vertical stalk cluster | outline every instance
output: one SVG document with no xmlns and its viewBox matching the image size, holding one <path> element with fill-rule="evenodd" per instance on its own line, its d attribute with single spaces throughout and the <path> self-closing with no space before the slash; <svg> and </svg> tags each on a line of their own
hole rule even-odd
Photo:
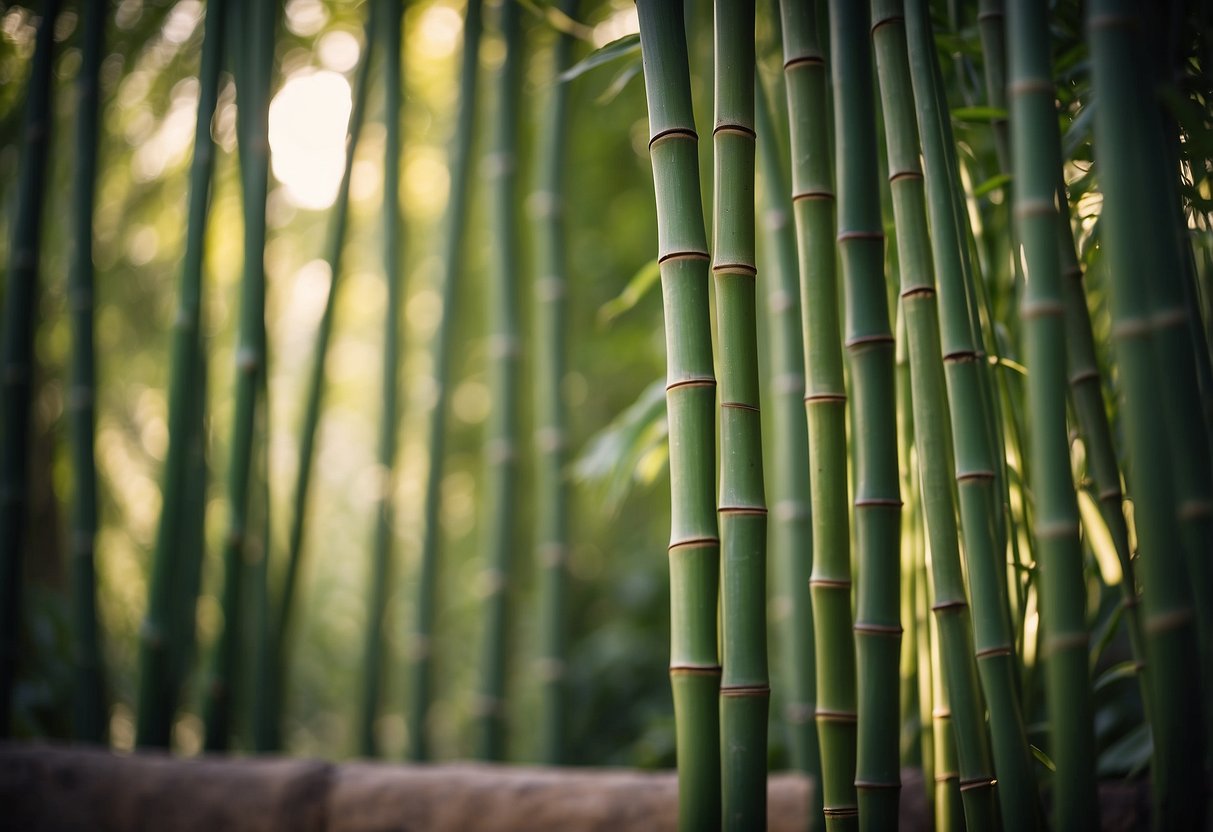
<svg viewBox="0 0 1213 832">
<path fill-rule="evenodd" d="M 1100 101 L 1095 113 L 1095 142 L 1103 195 L 1102 240 L 1111 280 L 1112 331 L 1120 373 L 1122 396 L 1120 412 L 1127 440 L 1129 491 L 1133 495 L 1142 579 L 1154 749 L 1152 777 L 1157 828 L 1199 828 L 1205 813 L 1201 680 L 1190 672 L 1199 655 L 1192 584 L 1180 521 L 1188 514 L 1202 516 L 1209 504 L 1179 502 L 1184 489 L 1174 482 L 1172 469 L 1197 449 L 1181 444 L 1190 435 L 1176 429 L 1171 388 L 1196 385 L 1194 377 L 1183 377 L 1184 365 L 1167 362 L 1171 355 L 1160 342 L 1158 327 L 1176 316 L 1159 314 L 1156 283 L 1171 279 L 1160 275 L 1174 262 L 1175 235 L 1166 222 L 1171 215 L 1148 159 L 1154 151 L 1155 116 L 1138 70 L 1143 62 L 1138 8 L 1125 0 L 1094 0 L 1088 8 L 1087 30 L 1095 92 Z M 1163 403 L 1165 430 L 1159 430 L 1158 403 Z"/>
<path fill-rule="evenodd" d="M 938 279 L 942 357 L 949 400 L 957 490 L 969 586 L 975 603 L 974 632 L 977 664 L 982 689 L 990 711 L 991 738 L 1004 827 L 1025 830 L 1039 828 L 1040 818 L 1035 780 L 1018 696 L 1018 670 L 1005 576 L 1005 545 L 998 533 L 1001 506 L 996 485 L 1000 444 L 996 442 L 983 386 L 984 363 L 979 330 L 970 300 L 977 293 L 967 256 L 967 243 L 958 220 L 958 195 L 951 172 L 955 165 L 954 146 L 947 123 L 949 116 L 943 96 L 928 4 L 922 0 L 910 0 L 907 27 L 911 76 L 923 149 L 934 265 Z M 1068 465 L 1068 456 L 1063 453 L 1058 462 Z M 1065 439 L 1064 422 L 1059 437 Z"/>
<path fill-rule="evenodd" d="M 931 246 L 924 203 L 924 178 L 919 162 L 919 143 L 902 4 L 901 0 L 872 0 L 873 36 L 887 137 L 887 151 L 901 274 L 901 296 L 909 353 L 915 438 L 931 560 L 932 591 L 942 662 L 956 740 L 966 821 L 970 829 L 992 828 L 997 822 L 994 782 L 973 647 L 973 631 L 959 554 L 952 480 L 954 466 Z M 984 431 L 984 424 L 972 418 L 974 431 Z"/>
<path fill-rule="evenodd" d="M 73 476 L 71 534 L 73 605 L 76 639 L 74 694 L 74 737 L 85 742 L 103 743 L 107 733 L 103 664 L 99 640 L 96 604 L 95 538 L 97 529 L 96 467 L 94 453 L 96 384 L 93 329 L 94 321 L 93 219 L 98 145 L 99 75 L 104 45 L 106 3 L 102 0 L 90 0 L 84 4 L 82 27 L 82 62 L 76 82 L 76 168 L 73 191 L 73 248 L 68 280 L 68 302 L 72 333 L 72 348 L 67 405 L 71 434 Z"/>
<path fill-rule="evenodd" d="M 482 24 L 482 0 L 468 0 L 463 25 L 463 52 L 460 68 L 460 85 L 457 121 L 450 154 L 451 183 L 447 208 L 441 278 L 442 303 L 434 336 L 434 401 L 430 412 L 428 465 L 423 502 L 423 537 L 417 581 L 417 598 L 414 623 L 409 645 L 409 692 L 407 723 L 410 760 L 421 761 L 429 757 L 425 730 L 432 692 L 433 653 L 431 641 L 435 615 L 438 561 L 441 535 L 440 507 L 449 394 L 451 356 L 453 352 L 459 279 L 464 269 L 464 234 L 467 221 L 471 158 L 477 97 L 477 73 Z"/>
<path fill-rule="evenodd" d="M 855 637 L 858 666 L 858 751 L 856 777 L 861 821 L 866 828 L 896 829 L 900 789 L 899 702 L 890 692 L 898 689 L 901 627 L 900 592 L 901 497 L 899 484 L 894 366 L 895 342 L 890 328 L 884 267 L 884 240 L 877 178 L 877 152 L 868 9 L 864 4 L 832 0 L 830 11 L 839 200 L 837 237 L 843 272 L 847 313 L 845 341 L 850 357 L 854 397 L 855 499 L 856 548 L 859 577 Z"/>
<path fill-rule="evenodd" d="M 567 366 L 567 264 L 564 214 L 568 84 L 557 82 L 551 85 L 541 140 L 539 181 L 531 196 L 532 215 L 535 220 L 536 248 L 535 278 L 533 284 L 536 337 L 534 346 L 536 431 L 534 435 L 536 482 L 536 557 L 539 568 L 540 641 L 538 663 L 540 690 L 539 760 L 548 764 L 560 764 L 568 755 L 566 732 L 567 710 L 566 671 L 566 590 L 569 549 L 569 489 L 566 468 L 568 452 L 567 410 L 561 387 Z M 560 31 L 553 46 L 552 75 L 556 78 L 568 68 L 573 54 L 574 36 Z M 560 11 L 571 18 L 577 13 L 578 0 L 561 0 Z"/>
<path fill-rule="evenodd" d="M 230 741 L 242 633 L 243 573 L 246 561 L 264 563 L 267 553 L 263 539 L 257 552 L 249 543 L 256 534 L 250 527 L 250 492 L 253 479 L 256 428 L 266 366 L 264 249 L 266 240 L 266 203 L 269 164 L 268 119 L 276 13 L 272 4 L 255 3 L 243 8 L 244 17 L 240 22 L 241 52 L 237 61 L 237 101 L 240 112 L 239 146 L 244 207 L 244 262 L 239 319 L 232 437 L 228 470 L 229 528 L 224 544 L 224 581 L 221 599 L 223 622 L 214 650 L 211 676 L 206 694 L 204 747 L 209 751 L 226 751 Z"/>
<path fill-rule="evenodd" d="M 812 568 L 812 540 L 806 415 L 804 407 L 804 359 L 796 241 L 791 208 L 791 184 L 782 163 L 775 125 L 760 82 L 756 110 L 757 139 L 766 208 L 767 250 L 772 252 L 767 271 L 770 330 L 769 335 L 772 443 L 771 508 L 768 551 L 776 563 L 775 603 L 787 607 L 780 638 L 785 686 L 785 720 L 789 728 L 792 766 L 820 783 L 821 765 L 815 721 L 816 683 L 812 609 L 807 588 Z M 813 814 L 821 813 L 821 789 L 814 789 Z"/>
<path fill-rule="evenodd" d="M 667 413 L 670 441 L 671 529 L 669 556 L 671 599 L 671 649 L 670 672 L 674 698 L 679 788 L 679 825 L 681 830 L 712 830 L 721 826 L 721 756 L 718 694 L 721 682 L 716 626 L 720 553 L 715 500 L 715 380 L 712 357 L 707 246 L 698 173 L 698 137 L 694 129 L 682 0 L 637 0 L 658 222 L 658 239 L 667 350 Z"/>
<path fill-rule="evenodd" d="M 404 278 L 400 256 L 402 224 L 400 210 L 401 102 L 403 0 L 377 0 L 383 32 L 383 56 L 385 143 L 383 211 L 384 255 L 384 273 L 387 286 L 387 303 L 384 313 L 383 356 L 381 388 L 382 405 L 378 442 L 378 459 L 380 479 L 373 503 L 374 533 L 368 584 L 368 599 L 363 668 L 364 673 L 359 731 L 360 751 L 365 756 L 376 755 L 374 723 L 379 710 L 383 656 L 384 624 L 388 597 L 393 531 L 397 422 L 398 418 L 400 315 L 404 297 Z M 367 45 L 376 37 L 374 10 L 368 24 Z M 354 154 L 351 147 L 347 161 L 347 172 Z M 348 198 L 348 176 L 343 183 Z M 369 53 L 363 60 L 369 65 Z"/>
<path fill-rule="evenodd" d="M 856 828 L 859 812 L 855 789 L 857 725 L 855 651 L 852 632 L 850 538 L 847 503 L 846 408 L 837 288 L 834 269 L 834 198 L 830 167 L 827 67 L 821 47 L 818 4 L 783 1 L 780 5 L 783 28 L 783 47 L 792 154 L 793 205 L 798 239 L 806 372 L 805 400 L 809 447 L 814 565 L 810 581 L 817 666 L 816 718 L 822 761 L 824 813 L 828 829 Z"/>
<path fill-rule="evenodd" d="M 326 367 L 343 267 L 349 213 L 352 172 L 365 121 L 373 57 L 377 49 L 379 15 L 392 13 L 381 11 L 379 0 L 374 0 L 368 9 L 361 62 L 354 83 L 344 167 L 332 211 L 328 232 L 326 259 L 330 275 L 330 283 L 323 312 L 318 326 L 309 369 L 299 441 L 298 466 L 293 490 L 285 565 L 274 611 L 271 633 L 273 641 L 272 654 L 276 669 L 271 682 L 278 687 L 275 698 L 281 710 L 285 705 L 286 676 L 292 639 L 294 606 L 303 560 L 308 502 L 317 431 L 327 385 Z M 360 722 L 359 739 L 361 752 L 370 755 L 371 749 L 361 742 L 365 736 Z M 390 184 L 385 175 L 385 202 Z M 388 30 L 386 18 L 383 29 Z"/>
<path fill-rule="evenodd" d="M 187 226 L 177 313 L 173 326 L 168 405 L 168 445 L 162 476 L 162 505 L 152 562 L 147 611 L 141 631 L 136 746 L 167 748 L 191 646 L 193 628 L 183 626 L 182 618 L 194 618 L 204 546 L 202 525 L 192 522 L 205 506 L 193 497 L 205 483 L 205 469 L 200 485 L 195 456 L 203 442 L 203 415 L 205 404 L 202 291 L 206 236 L 215 148 L 210 126 L 216 109 L 225 38 L 226 0 L 213 0 L 207 6 L 199 80 L 199 95 L 189 187 Z"/>
<path fill-rule="evenodd" d="M 485 484 L 484 569 L 482 575 L 485 611 L 479 694 L 476 703 L 478 757 L 489 760 L 503 760 L 506 751 L 505 714 L 506 667 L 508 656 L 508 599 L 515 538 L 518 466 L 518 386 L 521 346 L 518 318 L 518 252 L 516 222 L 517 204 L 518 128 L 517 117 L 522 67 L 522 25 L 520 4 L 508 1 L 500 3 L 500 30 L 505 42 L 506 56 L 496 76 L 496 110 L 491 147 L 483 162 L 492 200 L 491 249 L 493 253 L 486 303 L 489 333 L 487 338 L 488 372 L 491 405 L 484 446 Z"/>
<path fill-rule="evenodd" d="M 1020 313 L 1026 329 L 1029 406 L 1032 414 L 1031 457 L 1036 508 L 1034 533 L 1039 561 L 1038 582 L 1045 635 L 1043 657 L 1052 736 L 1051 750 L 1056 767 L 1054 782 L 1054 815 L 1057 829 L 1098 829 L 1099 812 L 1096 799 L 1094 732 L 1087 653 L 1089 639 L 1086 625 L 1085 590 L 1076 498 L 1071 478 L 1066 425 L 1065 320 L 1058 256 L 1056 186 L 1061 157 L 1049 47 L 1047 15 L 1044 2 L 1025 0 L 1012 4 L 1009 16 L 1013 171 L 1016 178 L 1014 213 L 1026 277 Z"/>
<path fill-rule="evenodd" d="M 724 829 L 760 829 L 766 826 L 766 774 L 767 728 L 770 695 L 766 648 L 766 507 L 763 478 L 757 336 L 754 192 L 756 137 L 754 126 L 754 0 L 715 0 L 714 247 L 712 265 L 716 292 L 720 354 L 720 484 L 718 508 L 721 538 L 723 675 L 721 683 L 722 795 Z"/>
<path fill-rule="evenodd" d="M 12 735 L 13 696 L 19 664 L 24 544 L 27 503 L 28 456 L 30 440 L 34 365 L 34 341 L 43 214 L 52 122 L 52 66 L 55 22 L 60 5 L 58 0 L 45 0 L 37 33 L 26 101 L 20 163 L 11 232 L 0 358 L 0 424 L 4 428 L 0 448 L 0 739 Z"/>
</svg>

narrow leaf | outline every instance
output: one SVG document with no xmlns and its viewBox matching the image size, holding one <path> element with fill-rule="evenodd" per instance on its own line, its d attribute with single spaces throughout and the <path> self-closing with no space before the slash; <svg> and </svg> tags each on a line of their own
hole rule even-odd
<svg viewBox="0 0 1213 832">
<path fill-rule="evenodd" d="M 640 49 L 639 34 L 630 34 L 611 42 L 596 50 L 559 76 L 560 82 L 566 82 L 574 79 L 597 67 L 626 56 L 639 55 Z"/>
<path fill-rule="evenodd" d="M 1006 110 L 1002 108 L 987 106 L 967 106 L 953 109 L 951 113 L 954 119 L 962 122 L 975 123 L 990 123 L 1007 120 L 1008 114 Z"/>
<path fill-rule="evenodd" d="M 603 305 L 599 310 L 599 322 L 603 325 L 608 324 L 616 318 L 635 307 L 658 281 L 660 276 L 659 262 L 655 259 L 642 266 L 630 280 L 620 294 Z"/>
<path fill-rule="evenodd" d="M 994 191 L 1002 188 L 1012 181 L 1012 176 L 1007 173 L 1000 173 L 986 180 L 974 188 L 973 193 L 973 198 L 980 198 Z"/>
</svg>

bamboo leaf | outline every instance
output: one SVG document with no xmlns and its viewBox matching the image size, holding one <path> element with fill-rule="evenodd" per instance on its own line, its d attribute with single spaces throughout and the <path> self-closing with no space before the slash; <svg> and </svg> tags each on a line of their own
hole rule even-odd
<svg viewBox="0 0 1213 832">
<path fill-rule="evenodd" d="M 659 262 L 654 258 L 641 267 L 628 282 L 623 291 L 617 296 L 600 307 L 598 316 L 600 325 L 606 325 L 621 315 L 635 307 L 644 297 L 652 287 L 658 283 L 660 276 Z"/>
<path fill-rule="evenodd" d="M 1012 181 L 1012 175 L 1005 173 L 1001 173 L 991 177 L 977 186 L 973 190 L 973 197 L 980 198 L 996 190 L 1001 189 Z"/>
<path fill-rule="evenodd" d="M 954 120 L 969 123 L 990 123 L 1007 120 L 1008 116 L 1007 109 L 988 106 L 966 106 L 952 109 L 951 114 Z"/>
<path fill-rule="evenodd" d="M 554 4 L 543 4 L 530 0 L 518 0 L 521 6 L 534 17 L 545 23 L 555 32 L 571 36 L 587 42 L 591 41 L 593 28 L 575 19 Z"/>
<path fill-rule="evenodd" d="M 561 82 L 568 82 L 597 67 L 627 56 L 639 56 L 640 50 L 639 34 L 630 34 L 611 42 L 596 50 L 572 67 L 561 74 L 557 79 Z"/>
<path fill-rule="evenodd" d="M 1056 767 L 1054 763 L 1048 755 L 1044 751 L 1034 744 L 1030 744 L 1031 751 L 1035 759 L 1043 765 L 1051 772 L 1056 772 Z"/>
<path fill-rule="evenodd" d="M 641 61 L 630 62 L 621 70 L 595 102 L 601 105 L 607 104 L 614 100 L 640 72 L 642 68 Z"/>
<path fill-rule="evenodd" d="M 1124 578 L 1114 543 L 1105 521 L 1089 492 L 1081 488 L 1078 492 L 1078 500 L 1081 519 L 1090 546 L 1095 556 L 1104 583 L 1109 586 L 1119 585 Z"/>
<path fill-rule="evenodd" d="M 649 483 L 664 467 L 666 456 L 665 379 L 658 379 L 648 386 L 629 407 L 589 441 L 587 448 L 574 464 L 573 473 L 578 480 L 602 486 L 605 509 L 612 514 L 616 511 L 634 481 Z"/>
<path fill-rule="evenodd" d="M 1136 661 L 1128 660 L 1112 666 L 1099 675 L 1093 685 L 1093 691 L 1098 692 L 1121 680 L 1135 679 L 1138 674 L 1138 666 Z"/>
</svg>

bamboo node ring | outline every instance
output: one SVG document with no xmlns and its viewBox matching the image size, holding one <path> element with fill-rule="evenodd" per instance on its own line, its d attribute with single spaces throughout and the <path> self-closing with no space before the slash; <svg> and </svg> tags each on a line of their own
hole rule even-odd
<svg viewBox="0 0 1213 832">
<path fill-rule="evenodd" d="M 673 139 L 678 138 L 686 140 L 698 141 L 698 134 L 692 129 L 680 127 L 672 127 L 658 132 L 650 138 L 648 146 L 651 151 L 655 144 L 664 139 Z"/>
</svg>

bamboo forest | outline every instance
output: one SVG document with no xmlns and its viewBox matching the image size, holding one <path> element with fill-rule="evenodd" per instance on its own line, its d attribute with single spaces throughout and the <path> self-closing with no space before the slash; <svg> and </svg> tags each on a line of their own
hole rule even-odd
<svg viewBox="0 0 1213 832">
<path fill-rule="evenodd" d="M 1195 0 L 29 0 L 0 9 L 0 830 L 1146 830 L 1213 830 L 1213 1 Z"/>
</svg>

